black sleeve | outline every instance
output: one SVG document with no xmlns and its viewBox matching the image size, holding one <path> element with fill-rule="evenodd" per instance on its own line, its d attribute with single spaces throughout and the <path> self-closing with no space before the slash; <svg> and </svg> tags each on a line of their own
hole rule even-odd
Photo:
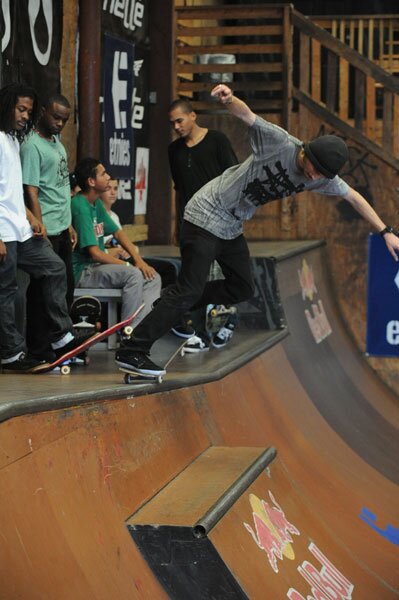
<svg viewBox="0 0 399 600">
<path fill-rule="evenodd" d="M 228 138 L 222 133 L 218 131 L 218 144 L 217 148 L 218 158 L 220 166 L 222 172 L 228 168 L 238 163 L 238 161 L 230 142 Z"/>
</svg>

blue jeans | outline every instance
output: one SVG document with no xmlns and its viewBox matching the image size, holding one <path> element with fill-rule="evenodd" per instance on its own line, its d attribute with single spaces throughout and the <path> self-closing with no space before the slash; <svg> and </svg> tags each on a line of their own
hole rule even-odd
<svg viewBox="0 0 399 600">
<path fill-rule="evenodd" d="M 128 346 L 147 353 L 155 341 L 169 331 L 171 327 L 179 323 L 182 315 L 189 310 L 194 310 L 208 304 L 235 304 L 252 297 L 254 291 L 248 246 L 243 235 L 231 240 L 224 240 L 193 224 L 184 220 L 181 232 L 181 268 L 176 285 L 169 286 L 152 311 L 134 330 L 134 335 Z M 226 279 L 207 281 L 211 264 L 216 259 Z"/>
<path fill-rule="evenodd" d="M 29 274 L 32 278 L 40 280 L 42 286 L 44 307 L 48 318 L 48 337 L 50 343 L 59 339 L 66 333 L 72 330 L 72 323 L 67 311 L 66 298 L 66 281 L 65 266 L 63 262 L 54 252 L 49 241 L 32 237 L 24 242 L 6 242 L 7 254 L 5 260 L 0 263 L 0 358 L 8 358 L 26 349 L 25 338 L 17 331 L 15 319 L 15 298 L 17 290 L 17 282 L 16 277 L 17 267 Z"/>
</svg>

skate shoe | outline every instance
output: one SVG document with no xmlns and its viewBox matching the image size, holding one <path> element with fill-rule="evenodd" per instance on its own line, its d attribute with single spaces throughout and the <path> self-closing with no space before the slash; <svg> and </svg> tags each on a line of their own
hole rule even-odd
<svg viewBox="0 0 399 600">
<path fill-rule="evenodd" d="M 188 339 L 195 335 L 195 331 L 191 325 L 187 324 L 182 324 L 171 328 L 171 332 L 175 335 L 182 338 Z"/>
<path fill-rule="evenodd" d="M 210 345 L 209 339 L 204 333 L 200 333 L 200 334 L 192 336 L 185 345 L 184 348 L 184 353 L 198 353 L 206 351 L 209 351 Z"/>
<path fill-rule="evenodd" d="M 1 366 L 3 372 L 24 373 L 32 373 L 38 368 L 45 364 L 44 361 L 39 360 L 28 355 L 22 352 L 16 359 L 11 362 L 4 363 L 2 360 Z"/>
<path fill-rule="evenodd" d="M 88 332 L 84 330 L 80 332 L 75 332 L 73 338 L 67 343 L 59 348 L 53 349 L 56 356 L 58 358 L 69 352 L 70 352 L 91 338 L 98 334 L 95 331 L 95 333 L 91 330 Z"/>
<path fill-rule="evenodd" d="M 231 339 L 234 331 L 237 325 L 237 319 L 236 315 L 230 315 L 225 324 L 212 338 L 212 346 L 216 348 L 221 348 L 225 346 Z"/>
<path fill-rule="evenodd" d="M 163 375 L 167 372 L 163 368 L 158 366 L 150 360 L 149 356 L 146 353 L 134 350 L 130 350 L 126 348 L 117 350 L 115 357 L 116 364 L 120 367 L 129 370 L 131 370 L 140 374 L 158 376 Z"/>
</svg>

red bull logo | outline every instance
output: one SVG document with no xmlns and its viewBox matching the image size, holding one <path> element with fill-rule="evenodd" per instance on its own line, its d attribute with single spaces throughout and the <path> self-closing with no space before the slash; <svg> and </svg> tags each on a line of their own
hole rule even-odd
<svg viewBox="0 0 399 600">
<path fill-rule="evenodd" d="M 351 600 L 354 586 L 329 560 L 319 549 L 313 542 L 309 546 L 309 550 L 322 566 L 318 569 L 313 564 L 306 560 L 298 567 L 298 571 L 311 587 L 312 596 L 308 595 L 306 598 L 294 588 L 290 588 L 286 596 L 291 600 Z"/>
<path fill-rule="evenodd" d="M 318 293 L 315 283 L 315 280 L 312 267 L 308 265 L 307 261 L 303 258 L 302 265 L 302 269 L 298 271 L 299 280 L 302 291 L 302 296 L 303 300 L 307 299 L 311 301 L 313 300 L 314 295 Z"/>
<path fill-rule="evenodd" d="M 285 557 L 290 560 L 294 560 L 295 554 L 291 545 L 293 541 L 292 535 L 301 535 L 296 527 L 288 521 L 282 509 L 276 501 L 272 493 L 269 490 L 269 496 L 272 502 L 271 506 L 267 501 L 259 499 L 255 494 L 250 494 L 249 498 L 251 506 L 255 530 L 248 524 L 244 522 L 244 526 L 251 535 L 258 547 L 265 552 L 272 568 L 274 572 L 278 573 L 278 566 L 277 559 L 281 560 Z"/>
</svg>

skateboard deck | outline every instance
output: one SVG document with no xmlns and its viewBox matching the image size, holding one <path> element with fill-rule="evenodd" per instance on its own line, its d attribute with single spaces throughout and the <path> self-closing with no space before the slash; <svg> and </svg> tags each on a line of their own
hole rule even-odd
<svg viewBox="0 0 399 600">
<path fill-rule="evenodd" d="M 125 336 L 130 336 L 134 329 L 130 326 L 130 322 L 135 318 L 144 307 L 143 303 L 130 317 L 120 322 L 101 332 L 99 332 L 90 337 L 84 342 L 72 350 L 62 355 L 53 362 L 51 363 L 46 363 L 38 367 L 35 367 L 34 374 L 41 374 L 49 372 L 59 366 L 61 367 L 61 374 L 69 374 L 71 369 L 69 362 L 72 358 L 82 353 L 87 350 L 92 346 L 102 341 L 117 331 L 124 329 Z"/>
<path fill-rule="evenodd" d="M 166 371 L 168 367 L 178 355 L 184 356 L 185 352 L 184 348 L 188 341 L 188 338 L 181 338 L 171 333 L 168 333 L 158 340 L 154 345 L 151 352 L 151 358 L 156 364 L 161 366 Z M 157 376 L 153 375 L 140 373 L 132 368 L 119 367 L 119 370 L 125 373 L 124 382 L 128 384 L 148 382 L 157 383 L 161 384 L 165 375 L 161 375 Z"/>
</svg>

